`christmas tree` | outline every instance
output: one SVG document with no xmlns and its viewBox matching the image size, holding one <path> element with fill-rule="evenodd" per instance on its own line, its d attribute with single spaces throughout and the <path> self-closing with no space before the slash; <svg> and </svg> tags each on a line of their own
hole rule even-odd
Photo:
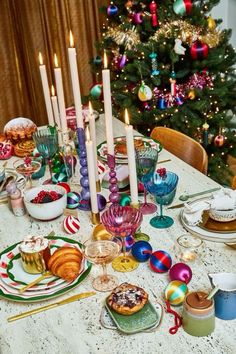
<svg viewBox="0 0 236 354">
<path fill-rule="evenodd" d="M 148 135 L 152 128 L 159 125 L 164 125 L 182 132 L 194 138 L 204 146 L 209 156 L 209 176 L 221 183 L 227 183 L 228 174 L 227 155 L 236 156 L 236 136 L 232 119 L 235 112 L 235 101 L 236 93 L 234 64 L 236 63 L 236 54 L 229 42 L 231 30 L 218 30 L 219 24 L 223 21 L 213 19 L 210 14 L 213 7 L 218 4 L 220 0 L 203 0 L 199 1 L 183 0 L 146 0 L 141 1 L 133 0 L 115 0 L 103 9 L 107 17 L 103 27 L 103 40 L 98 45 L 98 56 L 93 59 L 93 67 L 97 73 L 97 80 L 90 92 L 90 97 L 102 106 L 102 89 L 99 81 L 102 64 L 102 52 L 106 50 L 110 63 L 114 115 L 123 120 L 123 114 L 125 107 L 129 110 L 132 124 L 143 134 Z"/>
</svg>

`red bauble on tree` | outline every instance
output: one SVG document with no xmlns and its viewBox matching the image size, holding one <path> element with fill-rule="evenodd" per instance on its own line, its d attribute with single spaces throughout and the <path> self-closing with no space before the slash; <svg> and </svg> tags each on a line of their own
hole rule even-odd
<svg viewBox="0 0 236 354">
<path fill-rule="evenodd" d="M 220 134 L 216 136 L 214 140 L 214 142 L 215 146 L 219 147 L 223 146 L 225 141 L 225 137 L 221 134 Z"/>
<path fill-rule="evenodd" d="M 209 48 L 207 44 L 202 42 L 198 40 L 199 41 L 194 42 L 191 47 L 190 50 L 190 52 L 192 59 L 196 60 L 200 60 L 204 59 L 208 56 Z"/>
<path fill-rule="evenodd" d="M 152 25 L 153 27 L 157 27 L 158 26 L 157 11 L 157 5 L 155 1 L 152 1 L 149 6 L 152 20 Z"/>
</svg>

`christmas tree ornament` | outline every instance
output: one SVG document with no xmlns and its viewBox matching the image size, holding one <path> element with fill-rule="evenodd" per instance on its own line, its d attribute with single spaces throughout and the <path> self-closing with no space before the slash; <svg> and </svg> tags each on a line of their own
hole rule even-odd
<svg viewBox="0 0 236 354">
<path fill-rule="evenodd" d="M 131 252 L 134 258 L 139 262 L 146 262 L 150 257 L 152 253 L 152 247 L 149 242 L 141 240 L 136 242 L 135 242 L 132 248 Z"/>
<path fill-rule="evenodd" d="M 152 25 L 153 27 L 157 27 L 158 26 L 157 11 L 157 5 L 155 1 L 152 1 L 149 6 L 150 11 L 151 15 Z"/>
<path fill-rule="evenodd" d="M 178 280 L 173 280 L 166 286 L 164 294 L 166 302 L 167 301 L 172 305 L 177 306 L 182 304 L 186 295 L 188 292 L 188 288 L 186 284 L 186 283 L 183 282 Z"/>
<path fill-rule="evenodd" d="M 52 171 L 55 173 L 59 173 L 62 165 L 64 164 L 63 159 L 60 153 L 58 151 L 53 158 L 52 161 Z"/>
<path fill-rule="evenodd" d="M 99 212 L 103 211 L 105 208 L 107 203 L 106 199 L 103 195 L 99 194 L 97 194 L 97 199 Z"/>
<path fill-rule="evenodd" d="M 122 206 L 126 206 L 130 205 L 131 201 L 131 199 L 130 195 L 123 193 L 122 195 L 121 193 L 119 204 Z"/>
<path fill-rule="evenodd" d="M 225 139 L 224 135 L 221 134 L 217 135 L 214 139 L 214 145 L 218 147 L 222 147 L 224 145 Z"/>
<path fill-rule="evenodd" d="M 140 232 L 138 232 L 134 234 L 134 237 L 136 241 L 141 241 L 141 240 L 145 241 L 149 241 L 150 239 L 150 238 L 147 234 Z"/>
<path fill-rule="evenodd" d="M 67 216 L 64 220 L 63 224 L 65 231 L 69 234 L 75 234 L 80 228 L 80 224 L 79 219 L 73 216 Z"/>
<path fill-rule="evenodd" d="M 173 9 L 176 14 L 179 15 L 184 16 L 182 15 L 190 14 L 192 9 L 192 1 L 190 0 L 176 0 L 173 5 Z"/>
<path fill-rule="evenodd" d="M 151 110 L 151 106 L 150 106 L 149 102 L 143 102 L 143 109 L 149 111 Z"/>
<path fill-rule="evenodd" d="M 193 43 L 190 49 L 190 53 L 193 60 L 202 60 L 208 57 L 209 48 L 207 44 L 198 40 L 197 41 Z"/>
<path fill-rule="evenodd" d="M 135 24 L 137 25 L 142 23 L 143 21 L 143 16 L 142 12 L 137 12 L 139 13 L 133 13 L 133 20 L 134 24 Z"/>
<path fill-rule="evenodd" d="M 94 64 L 99 66 L 100 65 L 102 64 L 102 57 L 97 55 L 98 56 L 94 57 L 93 62 Z"/>
<path fill-rule="evenodd" d="M 99 99 L 101 97 L 102 93 L 102 85 L 100 84 L 95 84 L 90 90 L 90 92 L 91 96 L 95 99 Z"/>
<path fill-rule="evenodd" d="M 194 89 L 191 89 L 188 93 L 188 97 L 190 100 L 194 100 L 196 98 L 196 94 Z"/>
<path fill-rule="evenodd" d="M 162 110 L 166 109 L 167 105 L 167 102 L 166 102 L 164 97 L 160 97 L 162 98 L 159 98 L 158 103 L 159 108 Z"/>
<path fill-rule="evenodd" d="M 56 184 L 59 182 L 67 182 L 68 178 L 66 173 L 64 172 L 57 172 L 59 173 L 55 173 L 52 177 L 52 181 L 55 185 Z"/>
<path fill-rule="evenodd" d="M 209 124 L 206 122 L 205 122 L 202 127 L 203 129 L 203 144 L 205 148 L 208 144 L 208 134 Z"/>
<path fill-rule="evenodd" d="M 176 280 L 182 281 L 183 282 L 187 284 L 189 283 L 192 277 L 192 271 L 190 267 L 187 264 L 183 263 L 179 262 L 181 263 L 177 263 L 172 266 L 169 271 L 169 276 L 171 281 Z"/>
<path fill-rule="evenodd" d="M 176 75 L 174 71 L 172 70 L 171 74 L 170 75 L 171 91 L 171 95 L 174 96 L 176 95 Z"/>
<path fill-rule="evenodd" d="M 70 187 L 68 183 L 64 182 L 61 182 L 57 183 L 57 184 L 62 187 L 66 190 L 66 193 L 69 193 L 70 191 Z"/>
<path fill-rule="evenodd" d="M 110 16 L 114 16 L 118 14 L 118 7 L 112 3 L 110 3 L 110 4 L 107 8 L 107 15 Z"/>
<path fill-rule="evenodd" d="M 144 81 L 142 81 L 141 85 L 138 92 L 138 96 L 141 102 L 142 101 L 146 101 L 151 100 L 152 96 L 152 92 L 151 88 L 144 83 Z"/>
<path fill-rule="evenodd" d="M 127 9 L 130 9 L 133 5 L 133 1 L 132 0 L 128 0 L 125 5 Z"/>
<path fill-rule="evenodd" d="M 70 209 L 74 209 L 78 207 L 81 199 L 80 195 L 76 192 L 69 192 L 67 195 L 67 208 Z"/>
<path fill-rule="evenodd" d="M 124 68 L 126 64 L 127 58 L 126 54 L 124 53 L 121 57 L 119 63 L 119 69 L 123 69 Z"/>
<path fill-rule="evenodd" d="M 170 268 L 172 264 L 172 260 L 170 255 L 165 251 L 161 250 L 158 250 L 151 254 L 150 259 L 150 266 L 154 272 L 161 273 L 167 272 Z"/>
<path fill-rule="evenodd" d="M 159 75 L 160 71 L 157 68 L 157 54 L 153 52 L 149 55 L 149 57 L 151 60 L 152 70 L 151 74 L 152 76 L 156 76 Z"/>
<path fill-rule="evenodd" d="M 133 236 L 130 235 L 130 236 L 125 237 L 125 242 L 126 252 L 129 252 L 132 248 L 135 243 L 135 238 L 134 240 Z"/>
<path fill-rule="evenodd" d="M 182 45 L 182 43 L 181 39 L 177 38 L 175 40 L 174 50 L 176 54 L 181 55 L 185 55 L 186 47 L 185 49 Z"/>
<path fill-rule="evenodd" d="M 180 106 L 181 105 L 185 104 L 184 103 L 184 101 L 183 97 L 177 94 L 175 98 L 175 103 Z"/>
<path fill-rule="evenodd" d="M 214 30 L 216 27 L 216 23 L 214 19 L 210 16 L 207 18 L 208 26 L 209 30 Z"/>
</svg>

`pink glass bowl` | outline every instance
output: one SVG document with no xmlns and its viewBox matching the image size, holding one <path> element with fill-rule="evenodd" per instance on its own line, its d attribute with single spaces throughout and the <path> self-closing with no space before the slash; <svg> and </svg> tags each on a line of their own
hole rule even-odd
<svg viewBox="0 0 236 354">
<path fill-rule="evenodd" d="M 126 237 L 134 234 L 141 224 L 143 218 L 140 210 L 129 206 L 122 206 L 115 204 L 110 206 L 110 208 L 103 213 L 101 217 L 102 224 L 105 226 L 106 230 L 114 236 Z"/>
</svg>

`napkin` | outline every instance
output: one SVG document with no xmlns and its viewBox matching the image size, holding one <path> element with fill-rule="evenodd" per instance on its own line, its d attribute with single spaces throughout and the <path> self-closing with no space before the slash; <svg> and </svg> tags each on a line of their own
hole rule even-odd
<svg viewBox="0 0 236 354">
<path fill-rule="evenodd" d="M 209 210 L 210 208 L 210 201 L 201 201 L 197 202 L 192 205 L 185 203 L 183 214 L 184 219 L 186 223 L 190 226 L 195 226 L 200 222 L 202 221 L 202 214 L 204 210 Z"/>
<path fill-rule="evenodd" d="M 211 209 L 222 210 L 233 210 L 236 206 L 236 190 L 234 190 L 227 188 L 222 188 L 222 189 L 213 194 L 213 198 L 211 202 Z"/>
<path fill-rule="evenodd" d="M 203 201 L 196 202 L 191 205 L 185 203 L 184 207 L 183 216 L 186 223 L 190 226 L 194 226 L 198 224 L 198 223 L 202 221 L 202 215 L 203 211 L 211 209 L 222 210 L 231 210 L 236 208 L 236 190 L 232 190 L 228 188 L 223 188 L 213 194 L 211 199 Z"/>
</svg>

